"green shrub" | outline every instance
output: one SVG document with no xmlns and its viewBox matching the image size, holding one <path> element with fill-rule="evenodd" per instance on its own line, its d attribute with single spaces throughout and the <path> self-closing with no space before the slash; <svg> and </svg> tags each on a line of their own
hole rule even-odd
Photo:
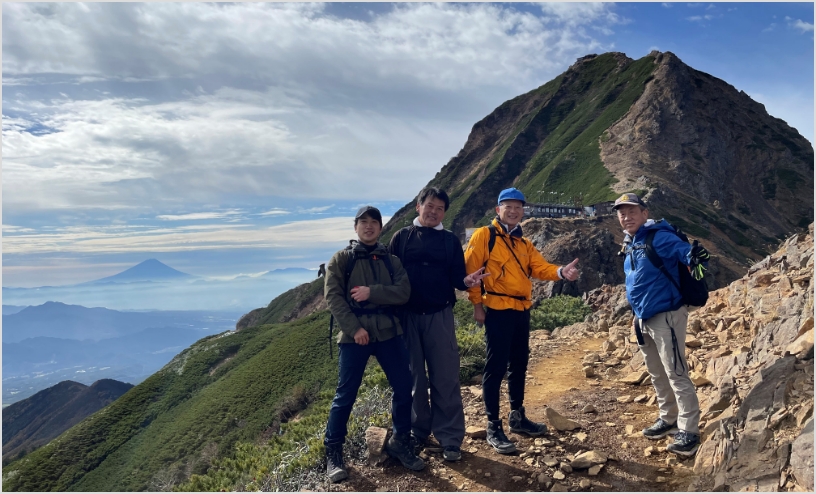
<svg viewBox="0 0 816 494">
<path fill-rule="evenodd" d="M 564 296 L 557 296 L 552 298 L 543 300 L 537 308 L 531 311 L 531 330 L 535 330 L 546 329 L 551 331 L 558 327 L 567 326 L 584 320 L 587 315 L 591 313 L 591 308 L 587 305 L 578 297 Z"/>
</svg>

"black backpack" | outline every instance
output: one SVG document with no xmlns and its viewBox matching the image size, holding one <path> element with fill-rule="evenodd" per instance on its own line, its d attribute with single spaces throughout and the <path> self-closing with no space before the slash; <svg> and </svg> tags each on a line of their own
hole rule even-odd
<svg viewBox="0 0 816 494">
<path fill-rule="evenodd" d="M 360 253 L 354 252 L 346 265 L 344 273 L 344 284 L 346 288 L 346 294 L 348 294 L 348 282 L 358 259 L 372 259 L 366 255 L 361 255 Z M 394 321 L 393 312 L 393 307 L 387 307 L 374 309 L 352 308 L 352 312 L 356 315 L 371 314 L 388 314 Z M 384 256 L 376 258 L 376 260 L 382 260 L 385 264 L 387 270 L 389 274 L 391 283 L 393 283 L 394 277 L 394 270 L 389 253 Z M 334 318 L 333 313 L 330 317 L 328 340 L 330 352 L 330 358 L 333 358 L 332 343 Z M 354 247 L 354 240 L 343 250 L 352 251 Z"/>
<path fill-rule="evenodd" d="M 657 230 L 650 230 L 647 234 L 644 247 L 646 255 L 650 262 L 662 272 L 672 283 L 678 290 L 682 298 L 685 305 L 696 307 L 701 307 L 705 305 L 709 297 L 708 290 L 705 279 L 697 280 L 693 278 L 688 267 L 683 263 L 678 261 L 676 266 L 680 281 L 679 285 L 670 274 L 662 259 L 657 253 L 653 246 L 653 241 Z M 670 225 L 673 229 L 673 233 L 686 243 L 689 243 L 688 237 L 676 226 Z M 698 242 L 695 240 L 692 248 L 697 246 Z"/>
</svg>

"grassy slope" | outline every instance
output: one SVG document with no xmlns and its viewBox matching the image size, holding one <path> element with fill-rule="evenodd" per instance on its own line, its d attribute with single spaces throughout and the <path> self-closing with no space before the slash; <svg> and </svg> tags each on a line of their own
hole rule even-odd
<svg viewBox="0 0 816 494">
<path fill-rule="evenodd" d="M 225 336 L 205 338 L 183 352 L 166 367 L 143 382 L 105 409 L 93 415 L 46 446 L 4 469 L 3 490 L 47 491 L 51 490 L 117 491 L 149 489 L 152 476 L 169 465 L 196 455 L 208 443 L 216 441 L 220 453 L 231 452 L 234 443 L 239 440 L 254 440 L 270 426 L 276 426 L 280 411 L 294 391 L 304 393 L 335 381 L 337 362 L 328 358 L 327 329 L 328 313 L 324 311 L 287 324 L 258 326 Z"/>
<path fill-rule="evenodd" d="M 539 191 L 564 191 L 563 199 L 577 197 L 580 192 L 583 205 L 614 199 L 615 195 L 610 186 L 615 180 L 601 162 L 599 142 L 607 128 L 623 116 L 641 95 L 655 68 L 653 56 L 647 56 L 633 62 L 617 73 L 617 62 L 613 54 L 603 54 L 585 63 L 573 73 L 565 73 L 534 90 L 503 103 L 490 115 L 513 115 L 513 109 L 534 98 L 539 98 L 540 104 L 521 118 L 485 167 L 485 174 L 473 173 L 460 183 L 452 183 L 462 166 L 472 166 L 472 157 L 449 162 L 428 184 L 445 188 L 453 200 L 444 220 L 448 227 L 472 209 L 487 210 L 486 216 L 477 215 L 471 227 L 486 224 L 494 215 L 490 207 L 492 202 L 475 200 L 475 196 L 496 192 L 513 181 L 525 193 L 530 201 L 547 200 Z M 412 203 L 395 213 L 395 221 L 383 234 L 386 239 L 415 216 Z M 531 144 L 537 146 L 532 153 L 526 150 Z"/>
<path fill-rule="evenodd" d="M 546 123 L 550 132 L 518 180 L 520 189 L 532 198 L 536 198 L 539 190 L 564 192 L 564 197 L 572 198 L 581 193 L 584 205 L 613 199 L 615 195 L 609 187 L 615 179 L 603 165 L 600 156 L 599 140 L 606 129 L 626 114 L 631 106 L 643 93 L 645 86 L 655 68 L 653 57 L 647 56 L 631 63 L 620 72 L 615 73 L 617 62 L 611 54 L 604 54 L 587 63 L 577 73 L 577 77 L 569 82 L 569 91 L 563 91 L 555 107 L 550 109 Z"/>
<path fill-rule="evenodd" d="M 262 311 L 257 324 L 272 324 L 282 322 L 282 318 L 287 317 L 305 300 L 310 300 L 316 295 L 323 293 L 324 285 L 324 278 L 320 277 L 310 283 L 301 285 L 283 293 L 271 301 L 267 308 Z"/>
</svg>

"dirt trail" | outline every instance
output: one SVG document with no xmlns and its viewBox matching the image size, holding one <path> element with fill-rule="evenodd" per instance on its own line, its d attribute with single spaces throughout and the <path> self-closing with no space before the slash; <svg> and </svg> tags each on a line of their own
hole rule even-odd
<svg viewBox="0 0 816 494">
<path fill-rule="evenodd" d="M 332 487 L 331 491 L 516 491 L 674 491 L 687 489 L 693 459 L 678 464 L 673 455 L 658 451 L 646 458 L 644 451 L 647 447 L 665 447 L 666 443 L 646 440 L 638 432 L 656 419 L 657 407 L 634 403 L 618 403 L 617 398 L 623 394 L 639 395 L 651 391 L 651 387 L 631 386 L 585 377 L 581 370 L 581 360 L 586 353 L 599 351 L 603 340 L 590 337 L 549 339 L 535 333 L 531 340 L 531 360 L 528 372 L 525 401 L 526 414 L 533 420 L 545 422 L 544 408 L 548 406 L 582 424 L 582 429 L 569 432 L 550 431 L 544 438 L 548 443 L 536 445 L 534 439 L 514 434 L 507 435 L 517 446 L 517 455 L 499 455 L 482 439 L 465 438 L 462 461 L 454 463 L 443 461 L 440 449 L 427 448 L 422 454 L 428 466 L 421 472 L 409 472 L 391 459 L 381 466 L 374 467 L 356 463 L 350 465 L 350 479 Z M 553 459 L 567 464 L 576 453 L 592 449 L 600 450 L 613 455 L 597 476 L 589 476 L 587 470 L 571 471 L 558 465 L 549 468 L 543 461 Z M 485 427 L 485 420 L 480 386 L 471 384 L 462 387 L 467 426 Z M 502 415 L 509 413 L 505 382 L 503 386 Z M 581 413 L 586 404 L 593 404 L 598 413 Z M 533 456 L 522 457 L 529 450 Z M 633 434 L 627 435 L 627 424 Z M 667 459 L 674 464 L 667 468 Z"/>
</svg>

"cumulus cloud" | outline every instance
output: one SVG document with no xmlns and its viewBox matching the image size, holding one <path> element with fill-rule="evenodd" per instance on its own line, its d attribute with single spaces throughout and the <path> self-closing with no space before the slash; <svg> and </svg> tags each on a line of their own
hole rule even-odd
<svg viewBox="0 0 816 494">
<path fill-rule="evenodd" d="M 608 33 L 611 27 L 625 22 L 610 4 L 543 4 L 542 16 L 492 4 L 400 4 L 363 22 L 327 13 L 323 4 L 71 3 L 3 5 L 3 83 L 23 84 L 3 97 L 3 204 L 16 211 L 79 208 L 164 208 L 193 203 L 217 203 L 224 197 L 278 197 L 394 199 L 395 183 L 414 189 L 421 186 L 462 147 L 471 125 L 505 100 L 548 81 L 579 56 L 609 48 L 591 32 Z"/>
<path fill-rule="evenodd" d="M 787 22 L 789 27 L 800 31 L 803 33 L 810 32 L 814 31 L 814 24 L 809 23 L 801 20 L 802 19 L 793 19 L 790 17 L 786 16 L 785 19 Z"/>
</svg>

